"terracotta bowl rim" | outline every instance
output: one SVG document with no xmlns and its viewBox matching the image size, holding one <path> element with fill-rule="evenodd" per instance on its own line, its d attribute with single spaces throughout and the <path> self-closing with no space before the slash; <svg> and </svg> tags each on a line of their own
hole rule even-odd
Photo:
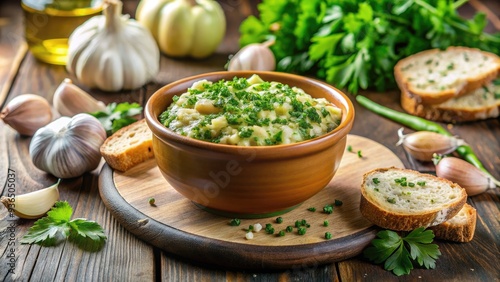
<svg viewBox="0 0 500 282">
<path fill-rule="evenodd" d="M 247 150 L 255 150 L 260 151 L 273 150 L 283 150 L 288 151 L 310 146 L 314 147 L 319 144 L 335 142 L 348 134 L 354 121 L 355 112 L 353 104 L 346 94 L 333 86 L 317 79 L 288 73 L 265 71 L 217 71 L 204 73 L 187 77 L 167 84 L 155 91 L 148 100 L 144 112 L 146 121 L 149 127 L 155 136 L 163 141 L 167 140 L 197 148 L 215 151 L 231 152 L 234 151 L 243 152 Z M 278 82 L 280 77 L 287 77 L 290 79 L 307 83 L 326 90 L 337 100 L 344 104 L 345 110 L 342 111 L 342 117 L 341 122 L 337 128 L 325 134 L 311 139 L 289 144 L 283 144 L 268 146 L 244 146 L 224 144 L 220 144 L 199 140 L 178 134 L 164 126 L 160 122 L 155 114 L 156 101 L 167 95 L 168 89 L 172 88 L 177 85 L 189 82 L 193 82 L 204 79 L 210 76 L 223 76 L 227 78 L 249 76 L 253 74 L 275 77 Z M 162 108 L 161 112 L 166 110 Z"/>
</svg>

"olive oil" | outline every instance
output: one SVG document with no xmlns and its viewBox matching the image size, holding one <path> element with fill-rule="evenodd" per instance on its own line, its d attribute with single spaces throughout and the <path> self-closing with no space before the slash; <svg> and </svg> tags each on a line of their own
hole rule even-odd
<svg viewBox="0 0 500 282">
<path fill-rule="evenodd" d="M 43 1 L 37 0 L 23 0 L 21 4 L 24 12 L 25 37 L 30 51 L 37 59 L 47 63 L 59 65 L 65 65 L 67 60 L 68 44 L 68 38 L 74 30 L 76 28 L 92 17 L 101 13 L 102 9 L 102 1 L 54 0 L 47 0 Z"/>
</svg>

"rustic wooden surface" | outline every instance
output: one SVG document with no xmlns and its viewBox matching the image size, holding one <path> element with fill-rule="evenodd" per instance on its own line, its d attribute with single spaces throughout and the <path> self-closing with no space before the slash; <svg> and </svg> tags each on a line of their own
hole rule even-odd
<svg viewBox="0 0 500 282">
<path fill-rule="evenodd" d="M 284 269 L 311 263 L 311 259 L 322 264 L 343 260 L 360 254 L 375 236 L 376 231 L 372 224 L 362 216 L 359 210 L 360 193 L 359 189 L 363 174 L 371 169 L 394 166 L 403 167 L 401 160 L 387 148 L 367 138 L 348 134 L 347 144 L 363 152 L 365 156 L 361 158 L 354 152 L 346 152 L 338 170 L 331 182 L 320 192 L 293 210 L 282 215 L 283 223 L 277 224 L 274 217 L 262 219 L 242 219 L 240 227 L 229 226 L 229 219 L 206 212 L 178 193 L 163 177 L 153 159 L 126 172 L 113 171 L 107 166 L 101 171 L 99 186 L 101 198 L 112 214 L 125 228 L 140 238 L 163 250 L 203 263 L 210 263 L 222 267 L 254 269 Z M 311 225 L 304 236 L 297 235 L 295 231 L 279 238 L 275 235 L 289 225 L 294 226 L 295 221 L 305 219 Z M 255 235 L 253 240 L 245 240 L 245 228 L 259 222 L 263 227 L 268 223 L 272 224 L 276 231 L 274 235 L 269 235 L 263 230 Z M 334 203 L 335 199 L 343 201 L 343 205 L 335 208 L 335 212 L 331 214 L 322 213 L 322 209 L 325 205 Z M 199 256 L 183 251 L 192 247 L 207 255 Z M 325 240 L 324 235 L 328 230 L 332 235 L 331 240 Z M 322 226 L 325 219 L 332 223 L 327 227 Z M 149 205 L 149 198 L 155 198 L 155 205 Z M 309 207 L 317 208 L 316 212 L 307 211 Z M 170 245 L 169 240 L 178 243 Z M 274 253 L 271 258 L 267 253 Z M 218 257 L 215 261 L 210 257 Z"/>
<path fill-rule="evenodd" d="M 81 177 L 63 181 L 60 186 L 61 198 L 67 200 L 73 207 L 75 216 L 97 220 L 105 229 L 109 239 L 102 251 L 95 253 L 84 252 L 69 243 L 50 248 L 25 245 L 19 245 L 18 241 L 32 224 L 32 220 L 9 220 L 5 209 L 0 209 L 0 279 L 6 281 L 191 281 L 205 280 L 220 281 L 431 281 L 500 281 L 500 270 L 498 264 L 500 236 L 499 207 L 500 192 L 496 189 L 467 199 L 479 212 L 475 238 L 471 243 L 461 244 L 438 241 L 442 256 L 438 259 L 436 270 L 414 269 L 410 275 L 398 277 L 367 261 L 361 256 L 339 262 L 324 265 L 316 264 L 279 271 L 248 271 L 209 266 L 193 262 L 160 250 L 141 240 L 123 228 L 103 204 L 98 192 L 99 168 Z M 0 106 L 22 93 L 34 93 L 50 99 L 60 82 L 69 75 L 63 67 L 47 65 L 36 61 L 28 51 L 23 36 L 23 26 L 19 1 L 0 1 Z M 153 82 L 138 90 L 110 93 L 86 89 L 97 98 L 106 102 L 134 101 L 143 104 L 152 93 L 161 86 L 180 78 L 209 71 L 222 70 L 228 55 L 237 51 L 237 27 L 243 18 L 255 12 L 254 2 L 223 0 L 222 4 L 228 18 L 228 35 L 215 55 L 203 61 L 175 60 L 162 56 L 161 71 Z M 17 195 L 47 186 L 55 182 L 55 178 L 35 168 L 28 155 L 29 138 L 20 136 L 8 126 L 0 123 L 0 180 L 3 196 L 7 191 L 7 182 L 14 177 Z M 489 170 L 496 178 L 500 178 L 500 119 L 491 119 L 487 121 L 450 126 L 450 132 L 466 139 Z M 430 168 L 408 160 L 402 148 L 395 146 L 399 125 L 367 111 L 355 103 L 356 119 L 351 133 L 369 138 L 384 145 L 401 158 L 405 166 L 425 170 Z M 473 0 L 461 9 L 464 15 L 471 14 L 476 9 L 485 10 L 491 21 L 488 30 L 498 29 L 500 6 L 497 0 Z M 362 93 L 377 102 L 400 111 L 398 92 L 385 93 Z M 124 10 L 133 16 L 137 1 L 125 1 Z M 14 265 L 8 265 L 13 255 Z M 188 250 L 196 255 L 197 249 Z"/>
</svg>

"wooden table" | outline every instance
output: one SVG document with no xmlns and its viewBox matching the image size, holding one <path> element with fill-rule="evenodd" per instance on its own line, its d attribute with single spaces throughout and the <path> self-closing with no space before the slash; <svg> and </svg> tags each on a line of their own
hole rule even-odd
<svg viewBox="0 0 500 282">
<path fill-rule="evenodd" d="M 33 220 L 6 221 L 6 209 L 0 209 L 0 279 L 7 281 L 190 281 L 204 280 L 219 281 L 359 281 L 500 281 L 499 251 L 500 235 L 500 192 L 496 189 L 467 199 L 478 211 L 476 235 L 472 242 L 465 244 L 436 241 L 442 253 L 435 270 L 413 269 L 409 275 L 398 278 L 378 265 L 374 265 L 360 256 L 327 265 L 308 266 L 282 271 L 263 270 L 249 271 L 218 268 L 194 263 L 155 248 L 128 232 L 114 219 L 101 200 L 98 190 L 99 168 L 76 179 L 64 180 L 60 187 L 61 198 L 67 200 L 73 207 L 75 216 L 95 220 L 103 226 L 108 236 L 106 246 L 98 253 L 85 252 L 68 243 L 49 248 L 36 245 L 21 245 L 16 241 L 13 252 L 9 250 L 9 238 L 20 239 L 32 224 Z M 1 1 L 0 6 L 0 105 L 23 93 L 34 93 L 50 99 L 59 83 L 69 75 L 64 67 L 48 65 L 37 61 L 27 49 L 23 36 L 23 25 L 19 1 Z M 215 55 L 203 61 L 185 60 L 176 60 L 161 56 L 161 71 L 153 82 L 137 90 L 108 93 L 86 89 L 97 98 L 106 102 L 137 102 L 143 105 L 154 91 L 163 85 L 187 76 L 222 69 L 229 55 L 237 51 L 238 24 L 249 14 L 256 13 L 255 6 L 244 1 L 222 1 L 229 22 L 227 36 Z M 9 127 L 0 123 L 0 182 L 3 188 L 2 195 L 6 194 L 9 172 L 14 174 L 18 194 L 44 187 L 55 182 L 55 178 L 35 168 L 31 162 L 28 153 L 30 138 L 22 137 Z M 500 123 L 498 118 L 480 122 L 449 126 L 450 131 L 466 139 L 489 170 L 496 178 L 500 178 Z M 371 113 L 355 103 L 356 119 L 351 133 L 369 138 L 384 145 L 401 158 L 406 167 L 426 170 L 418 163 L 409 161 L 402 148 L 395 146 L 397 139 L 396 131 L 402 126 Z M 472 1 L 460 11 L 469 16 L 476 9 L 489 9 L 490 24 L 489 31 L 499 27 L 500 4 L 496 0 L 484 1 Z M 398 92 L 387 93 L 362 93 L 370 98 L 393 109 L 400 111 Z M 124 10 L 133 16 L 138 1 L 125 1 Z M 14 265 L 8 264 L 13 255 L 15 259 Z M 15 226 L 14 230 L 6 228 L 10 225 Z"/>
</svg>

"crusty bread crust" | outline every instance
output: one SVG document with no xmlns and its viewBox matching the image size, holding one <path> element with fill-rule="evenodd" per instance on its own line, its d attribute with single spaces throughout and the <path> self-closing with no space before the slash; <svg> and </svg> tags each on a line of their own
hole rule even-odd
<svg viewBox="0 0 500 282">
<path fill-rule="evenodd" d="M 434 233 L 436 238 L 449 241 L 460 242 L 469 242 L 473 239 L 475 232 L 477 217 L 477 213 L 475 208 L 470 205 L 466 203 L 457 215 L 453 218 L 441 224 L 435 226 L 429 227 Z"/>
<path fill-rule="evenodd" d="M 394 68 L 394 73 L 396 81 L 400 89 L 411 93 L 415 96 L 419 96 L 419 103 L 425 105 L 442 103 L 455 97 L 459 97 L 490 82 L 497 77 L 500 72 L 500 57 L 492 53 L 473 48 L 452 46 L 445 50 L 433 49 L 420 52 L 398 61 Z M 471 59 L 467 66 L 461 66 L 466 63 L 462 59 L 464 53 L 467 56 L 475 56 L 475 59 Z M 486 62 L 482 65 L 480 60 L 476 57 L 485 58 Z M 469 66 L 475 68 L 474 71 L 468 70 Z M 455 64 L 458 66 L 448 68 L 445 66 L 454 66 Z M 446 57 L 446 59 L 440 59 L 440 57 Z M 439 65 L 433 68 L 435 63 Z M 425 71 L 418 71 L 425 68 Z M 427 66 L 427 62 L 432 62 Z M 424 81 L 432 81 L 427 83 Z"/>
<path fill-rule="evenodd" d="M 491 118 L 496 118 L 500 116 L 500 99 L 493 100 L 481 106 L 471 107 L 450 103 L 450 101 L 457 101 L 466 97 L 464 96 L 450 100 L 444 103 L 433 105 L 426 105 L 422 103 L 420 97 L 404 90 L 401 91 L 400 102 L 403 109 L 410 114 L 434 121 L 450 123 L 462 123 L 488 119 Z"/>
<path fill-rule="evenodd" d="M 106 139 L 106 140 L 100 148 L 101 154 L 110 167 L 116 170 L 122 171 L 126 171 L 136 165 L 154 157 L 152 145 L 152 133 L 147 125 L 145 118 L 134 123 L 122 128 Z"/>
<path fill-rule="evenodd" d="M 410 231 L 420 227 L 426 227 L 438 225 L 448 220 L 457 214 L 462 208 L 466 201 L 467 197 L 465 190 L 457 184 L 445 179 L 428 174 L 424 174 L 413 170 L 392 167 L 390 168 L 381 168 L 370 171 L 364 174 L 361 189 L 360 211 L 363 216 L 376 225 L 383 228 L 400 231 Z M 372 193 L 377 193 L 368 188 L 368 182 L 371 176 L 385 172 L 397 173 L 402 176 L 415 176 L 426 181 L 430 186 L 432 182 L 441 184 L 444 186 L 448 186 L 454 189 L 460 189 L 456 191 L 459 196 L 453 200 L 432 209 L 420 210 L 408 210 L 404 212 L 391 210 L 391 203 L 382 203 L 376 200 Z"/>
</svg>

